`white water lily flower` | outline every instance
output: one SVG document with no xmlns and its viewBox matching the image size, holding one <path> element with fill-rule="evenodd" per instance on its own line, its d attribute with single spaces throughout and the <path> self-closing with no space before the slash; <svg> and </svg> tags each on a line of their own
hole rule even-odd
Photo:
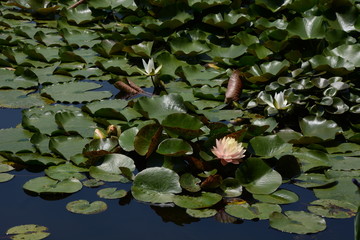
<svg viewBox="0 0 360 240">
<path fill-rule="evenodd" d="M 247 151 L 242 147 L 242 143 L 238 143 L 234 138 L 226 137 L 223 138 L 219 140 L 216 140 L 216 146 L 213 147 L 212 152 L 216 157 L 220 159 L 220 160 L 223 166 L 229 163 L 238 164 L 240 163 L 242 158 L 246 156 L 243 154 Z"/>
<path fill-rule="evenodd" d="M 158 74 L 160 71 L 162 67 L 162 65 L 161 65 L 157 68 L 155 70 L 155 66 L 153 58 L 151 58 L 148 63 L 143 59 L 142 61 L 145 71 L 139 69 L 139 71 L 143 74 L 148 76 L 152 76 Z"/>
<path fill-rule="evenodd" d="M 275 93 L 274 97 L 273 106 L 275 108 L 279 110 L 282 110 L 287 108 L 291 105 L 289 104 L 288 103 L 286 99 L 285 100 L 284 92 L 278 92 L 280 93 Z"/>
</svg>

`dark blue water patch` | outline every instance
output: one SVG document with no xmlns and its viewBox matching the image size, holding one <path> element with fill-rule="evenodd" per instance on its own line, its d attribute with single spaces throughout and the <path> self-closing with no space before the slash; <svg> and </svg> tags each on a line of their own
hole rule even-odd
<svg viewBox="0 0 360 240">
<path fill-rule="evenodd" d="M 15 127 L 19 124 L 21 123 L 22 113 L 22 109 L 0 109 L 0 129 L 4 128 L 8 128 Z"/>
</svg>

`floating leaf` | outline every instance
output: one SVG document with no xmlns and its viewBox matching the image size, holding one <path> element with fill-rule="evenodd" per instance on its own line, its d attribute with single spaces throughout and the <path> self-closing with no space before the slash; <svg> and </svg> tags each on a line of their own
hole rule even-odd
<svg viewBox="0 0 360 240">
<path fill-rule="evenodd" d="M 58 181 L 47 177 L 37 177 L 26 182 L 23 186 L 24 189 L 38 194 L 61 193 L 73 193 L 78 191 L 81 190 L 82 186 L 81 182 L 77 179 L 66 179 L 62 181 Z"/>
<path fill-rule="evenodd" d="M 326 223 L 324 219 L 311 213 L 309 213 L 302 211 L 286 211 L 284 214 L 277 212 L 272 213 L 269 218 L 270 222 L 270 226 L 281 231 L 286 232 L 300 234 L 316 233 L 325 230 L 326 226 Z"/>
<path fill-rule="evenodd" d="M 30 142 L 30 138 L 34 134 L 26 130 L 19 128 L 10 128 L 8 129 L 0 129 L 0 139 L 2 140 L 0 143 L 0 151 L 7 151 L 15 153 L 17 152 L 24 151 L 28 151 L 33 152 L 34 150 L 32 143 Z"/>
<path fill-rule="evenodd" d="M 191 174 L 190 173 L 186 173 L 182 175 L 181 175 L 180 179 L 180 183 L 181 187 L 185 189 L 190 192 L 197 192 L 201 190 L 200 184 L 201 180 L 200 179 L 195 177 Z"/>
<path fill-rule="evenodd" d="M 285 143 L 279 136 L 275 135 L 269 135 L 267 136 L 259 136 L 255 137 L 250 140 L 251 147 L 252 147 L 256 155 L 261 156 L 268 158 L 276 156 L 280 156 L 285 154 L 291 152 L 292 148 L 292 145 L 288 143 Z"/>
<path fill-rule="evenodd" d="M 58 136 L 60 137 L 55 137 L 51 138 L 49 143 L 49 147 L 53 152 L 57 153 L 65 158 L 65 159 L 70 160 L 72 156 L 74 156 L 79 153 L 81 153 L 85 146 L 89 141 L 88 139 L 84 139 L 81 137 L 76 137 Z"/>
<path fill-rule="evenodd" d="M 307 207 L 309 211 L 320 216 L 331 218 L 350 218 L 356 215 L 357 211 L 357 206 L 354 205 L 350 203 L 343 201 L 331 199 L 320 199 L 314 201 L 310 203 L 311 205 Z"/>
<path fill-rule="evenodd" d="M 281 189 L 267 195 L 261 194 L 253 194 L 253 197 L 258 200 L 262 202 L 277 204 L 285 204 L 297 202 L 299 199 L 299 197 L 295 193 L 285 189 Z"/>
<path fill-rule="evenodd" d="M 51 103 L 52 101 L 42 97 L 39 94 L 35 93 L 30 93 L 33 91 L 17 90 L 1 90 L 0 101 L 0 105 L 1 107 L 12 108 L 29 108 L 35 106 L 42 106 L 48 103 Z"/>
<path fill-rule="evenodd" d="M 299 124 L 301 129 L 304 136 L 310 136 L 308 137 L 314 136 L 318 137 L 324 140 L 333 139 L 334 139 L 336 134 L 341 131 L 341 129 L 335 122 L 331 120 L 327 120 L 319 117 L 313 116 L 308 116 L 306 117 L 301 119 Z"/>
<path fill-rule="evenodd" d="M 0 183 L 9 181 L 14 178 L 14 175 L 7 173 L 0 173 Z"/>
<path fill-rule="evenodd" d="M 174 203 L 178 206 L 185 208 L 196 209 L 201 208 L 205 208 L 210 207 L 221 201 L 222 197 L 219 195 L 215 193 L 206 192 L 202 192 L 200 196 L 191 197 L 193 196 L 176 195 L 174 198 Z"/>
<path fill-rule="evenodd" d="M 135 170 L 135 166 L 134 161 L 130 158 L 124 155 L 120 154 L 107 154 L 104 158 L 103 162 L 100 165 L 96 166 L 91 166 L 89 170 L 90 175 L 94 178 L 100 180 L 112 182 L 122 181 L 127 183 L 127 179 L 125 177 L 121 175 L 121 170 L 118 168 L 123 167 L 129 168 L 132 172 L 133 171 Z"/>
<path fill-rule="evenodd" d="M 123 190 L 117 190 L 117 188 L 103 188 L 97 192 L 97 194 L 100 198 L 111 199 L 118 199 L 126 196 L 127 195 L 127 191 Z"/>
<path fill-rule="evenodd" d="M 143 127 L 142 127 L 136 135 L 134 141 L 134 148 L 136 152 L 140 155 L 144 156 L 145 155 L 148 157 L 156 148 L 161 136 L 163 128 L 160 125 L 156 124 L 150 124 Z"/>
<path fill-rule="evenodd" d="M 63 102 L 76 102 L 81 103 L 88 102 L 94 100 L 98 100 L 111 97 L 113 93 L 106 91 L 89 91 L 102 87 L 102 85 L 96 83 L 90 82 L 69 82 L 71 83 L 56 84 L 49 86 L 43 88 L 42 93 L 44 95 L 49 96 L 56 101 Z"/>
<path fill-rule="evenodd" d="M 79 172 L 86 172 L 89 170 L 88 169 L 75 166 L 70 163 L 66 163 L 56 166 L 52 166 L 45 170 L 46 175 L 53 179 L 60 180 L 62 180 L 61 181 L 66 179 L 75 178 L 79 180 L 81 180 L 85 179 L 85 176 Z"/>
<path fill-rule="evenodd" d="M 282 181 L 281 175 L 277 172 L 268 166 L 262 159 L 256 158 L 248 158 L 244 163 L 240 165 L 236 172 L 236 179 L 250 192 L 256 194 L 269 194 L 273 192 L 281 185 Z"/>
<path fill-rule="evenodd" d="M 7 230 L 6 235 L 12 235 L 8 237 L 11 239 L 16 240 L 38 240 L 43 239 L 49 236 L 50 234 L 47 227 L 37 225 L 33 224 L 30 224 L 26 225 L 22 225 L 13 227 Z"/>
<path fill-rule="evenodd" d="M 184 140 L 175 138 L 170 138 L 162 141 L 159 145 L 156 152 L 163 155 L 168 156 L 176 156 L 189 155 L 193 153 L 193 150 L 190 144 Z"/>
<path fill-rule="evenodd" d="M 66 206 L 66 209 L 71 212 L 79 214 L 85 214 L 85 215 L 101 213 L 107 209 L 107 205 L 105 202 L 101 201 L 95 201 L 91 203 L 90 203 L 86 200 L 79 200 L 68 203 Z"/>
<path fill-rule="evenodd" d="M 144 112 L 144 115 L 150 118 L 154 118 L 161 122 L 170 114 L 175 113 L 186 113 L 186 108 L 184 104 L 181 96 L 177 94 L 171 94 L 158 97 L 148 98 L 142 97 L 136 102 L 135 109 L 136 110 L 142 113 Z"/>
<path fill-rule="evenodd" d="M 311 16 L 307 17 L 302 17 L 304 18 L 297 17 L 295 18 L 288 24 L 287 29 L 291 34 L 299 36 L 302 39 L 321 39 L 324 37 L 325 31 L 325 25 L 324 18 L 321 16 Z"/>
<path fill-rule="evenodd" d="M 187 139 L 191 139 L 197 137 L 204 133 L 201 129 L 204 125 L 198 118 L 185 113 L 172 113 L 174 114 L 169 114 L 161 123 L 161 124 L 170 136 L 176 137 L 180 136 L 183 138 Z"/>
<path fill-rule="evenodd" d="M 133 185 L 131 189 L 133 194 L 134 198 L 140 201 L 156 203 L 160 203 L 173 202 L 174 194 L 182 192 L 179 181 L 179 177 L 176 173 L 169 169 L 165 168 L 155 167 L 151 167 L 153 168 L 148 168 L 138 173 L 135 177 Z"/>
<path fill-rule="evenodd" d="M 268 219 L 270 215 L 274 212 L 281 212 L 281 208 L 279 205 L 266 203 L 257 203 L 250 205 L 246 203 L 244 204 L 232 204 L 226 205 L 225 210 L 225 212 L 233 216 L 238 218 L 250 220 L 253 219 Z"/>
</svg>

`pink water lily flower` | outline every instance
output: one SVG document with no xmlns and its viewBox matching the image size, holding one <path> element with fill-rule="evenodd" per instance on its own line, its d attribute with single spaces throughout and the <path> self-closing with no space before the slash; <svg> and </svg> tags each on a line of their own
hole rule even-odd
<svg viewBox="0 0 360 240">
<path fill-rule="evenodd" d="M 246 156 L 243 154 L 247 151 L 242 147 L 242 143 L 237 142 L 234 138 L 226 137 L 224 137 L 224 138 L 216 140 L 216 146 L 213 147 L 212 152 L 216 157 L 220 159 L 220 160 L 223 166 L 229 163 L 238 164 L 240 163 L 242 158 Z"/>
</svg>

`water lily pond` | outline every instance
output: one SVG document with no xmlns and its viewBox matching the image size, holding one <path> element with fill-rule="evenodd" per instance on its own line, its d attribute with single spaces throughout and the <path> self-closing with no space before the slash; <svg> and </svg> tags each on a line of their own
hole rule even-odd
<svg viewBox="0 0 360 240">
<path fill-rule="evenodd" d="M 359 239 L 360 219 L 356 217 L 360 203 L 360 129 L 359 42 L 359 4 L 354 0 L 271 1 L 263 0 L 144 0 L 33 1 L 10 0 L 0 2 L 0 140 L 0 182 L 2 223 L 0 227 L 0 237 L 12 239 L 117 239 L 120 235 L 127 238 L 210 239 L 241 237 L 245 239 Z"/>
</svg>

